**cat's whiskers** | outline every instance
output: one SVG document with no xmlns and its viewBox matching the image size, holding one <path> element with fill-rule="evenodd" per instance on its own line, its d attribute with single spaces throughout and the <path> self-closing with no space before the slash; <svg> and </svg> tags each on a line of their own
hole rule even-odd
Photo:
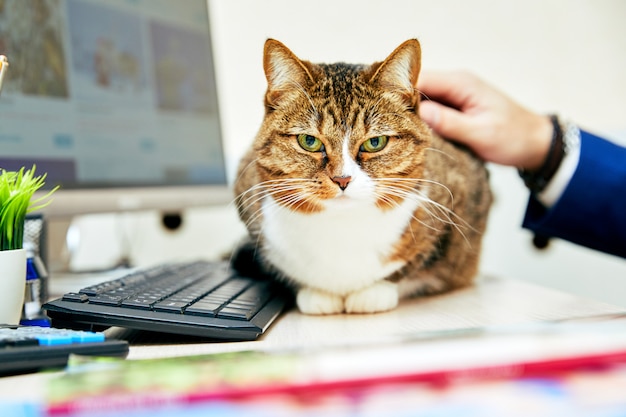
<svg viewBox="0 0 626 417">
<path fill-rule="evenodd" d="M 406 200 L 411 199 L 415 200 L 420 203 L 430 203 L 430 201 L 425 201 L 424 199 L 420 198 L 412 192 L 399 190 L 398 189 L 386 188 L 386 193 L 377 195 L 382 201 L 387 202 L 390 206 L 398 208 L 402 208 L 402 205 L 395 200 L 390 197 L 394 196 L 402 198 Z M 434 231 L 440 232 L 441 230 L 432 225 L 429 224 L 416 217 L 412 212 L 411 214 L 412 218 L 423 226 Z M 422 204 L 422 206 L 429 216 L 438 220 L 442 220 L 435 216 Z M 411 232 L 413 235 L 413 231 L 411 228 Z"/>
<path fill-rule="evenodd" d="M 310 183 L 311 181 L 306 179 L 292 178 L 287 179 L 267 180 L 252 187 L 240 194 L 235 200 L 237 205 L 244 207 L 253 205 L 268 194 L 272 194 L 283 191 L 298 190 L 302 188 L 301 186 L 295 183 Z"/>
<path fill-rule="evenodd" d="M 255 250 L 259 248 L 260 241 L 263 234 L 263 229 L 265 226 L 265 222 L 257 222 L 257 219 L 264 214 L 273 216 L 276 212 L 288 210 L 298 211 L 301 206 L 308 201 L 305 197 L 309 194 L 302 192 L 277 197 L 272 195 L 273 200 L 268 204 L 259 207 L 251 216 L 247 223 L 253 224 L 256 223 L 260 225 L 260 228 L 256 231 Z M 259 200 L 273 194 L 270 192 L 259 197 Z M 291 187 L 296 191 L 298 187 Z"/>
<path fill-rule="evenodd" d="M 249 169 L 255 166 L 259 159 L 260 158 L 256 158 L 252 160 L 251 160 L 246 166 L 240 169 L 235 180 L 235 184 L 241 180 L 241 178 L 245 177 L 246 174 L 248 170 Z M 237 201 L 240 197 L 238 196 L 229 203 L 234 205 L 237 206 Z M 246 193 L 251 190 L 247 190 L 242 193 L 242 195 Z"/>
<path fill-rule="evenodd" d="M 287 178 L 289 179 L 268 180 L 254 186 L 238 196 L 237 201 L 238 207 L 245 210 L 259 203 L 266 197 L 270 196 L 281 206 L 295 210 L 299 210 L 302 206 L 308 202 L 310 194 L 306 186 L 316 182 L 308 179 L 296 178 Z M 262 214 L 259 208 L 249 217 L 249 222 L 256 221 Z"/>
<path fill-rule="evenodd" d="M 307 202 L 306 198 L 310 195 L 302 186 L 290 186 L 292 187 L 285 186 L 273 187 L 265 196 L 270 196 L 278 203 L 293 210 L 297 210 L 303 204 Z"/>
<path fill-rule="evenodd" d="M 381 178 L 376 179 L 383 191 L 389 195 L 406 199 L 412 199 L 421 203 L 421 206 L 431 218 L 445 224 L 452 225 L 462 236 L 467 243 L 470 244 L 469 240 L 462 229 L 476 230 L 472 226 L 451 209 L 443 204 L 433 200 L 422 191 L 415 188 L 415 183 L 422 183 L 439 186 L 446 190 L 450 197 L 452 206 L 454 202 L 454 196 L 448 187 L 438 182 L 425 179 L 403 178 Z M 439 231 L 435 227 L 427 224 L 413 216 L 414 219 L 424 226 Z M 389 198 L 388 202 L 393 202 L 395 206 L 399 206 L 398 203 Z M 382 192 L 377 192 L 378 197 L 382 197 Z"/>
<path fill-rule="evenodd" d="M 268 185 L 258 184 L 254 186 L 238 195 L 232 202 L 241 212 L 247 212 L 253 208 L 257 203 L 261 201 L 266 194 L 265 191 Z M 249 219 L 246 223 L 246 227 L 259 217 L 256 215 L 259 211 L 258 209 L 254 211 L 249 213 Z"/>
<path fill-rule="evenodd" d="M 258 219 L 262 216 L 262 208 L 260 204 L 253 212 L 252 209 L 257 203 L 261 202 L 266 195 L 265 193 L 259 192 L 237 203 L 240 210 L 245 212 L 249 212 L 248 218 L 246 222 L 246 227 L 248 227 L 255 224 Z"/>
<path fill-rule="evenodd" d="M 250 213 L 245 225 L 250 231 L 250 233 L 255 240 L 254 247 L 258 250 L 263 233 L 264 222 L 258 220 L 264 213 L 268 215 L 268 210 L 275 211 L 288 209 L 293 206 L 293 203 L 304 201 L 302 187 L 298 185 L 294 185 L 289 183 L 307 182 L 311 182 L 304 179 L 284 179 L 280 180 L 269 180 L 252 187 L 238 196 L 237 204 L 245 211 L 261 202 L 266 196 L 272 196 L 276 202 L 265 206 L 261 205 L 255 210 Z M 273 194 L 284 191 L 299 191 L 299 192 L 277 197 Z M 259 226 L 257 230 L 253 228 L 254 225 Z M 245 199 L 241 200 L 244 195 L 248 195 Z M 283 204 L 278 204 L 279 200 Z"/>
<path fill-rule="evenodd" d="M 240 170 L 235 180 L 235 182 L 239 181 L 244 175 L 248 169 L 254 165 L 258 160 L 258 158 L 256 158 L 249 162 L 244 168 L 240 169 Z M 240 198 L 244 195 L 248 193 L 251 189 L 249 189 L 238 195 L 233 199 L 229 202 L 228 207 L 230 208 L 232 207 L 239 208 L 241 203 L 240 202 Z M 254 188 L 256 187 L 251 187 Z"/>
<path fill-rule="evenodd" d="M 427 179 L 419 178 L 381 178 L 376 180 L 387 181 L 392 181 L 394 186 L 396 185 L 400 185 L 408 191 L 420 191 L 415 188 L 416 183 L 423 183 L 440 187 L 444 189 L 450 197 L 452 207 L 454 204 L 454 196 L 451 190 L 445 185 L 437 181 Z"/>
<path fill-rule="evenodd" d="M 292 210 L 297 211 L 301 206 L 307 202 L 305 197 L 308 195 L 303 192 L 299 192 L 297 193 L 293 193 L 285 195 L 281 195 L 277 197 L 273 196 L 278 205 Z"/>
<path fill-rule="evenodd" d="M 428 147 L 424 149 L 427 151 L 432 151 L 437 152 L 447 157 L 451 160 L 456 162 L 457 160 L 458 159 L 448 153 L 440 149 L 435 148 L 431 147 Z"/>
<path fill-rule="evenodd" d="M 252 159 L 244 168 L 240 169 L 238 174 L 235 180 L 235 182 L 239 181 L 241 177 L 243 177 L 247 170 L 256 164 L 258 160 L 258 158 L 254 158 L 256 159 Z"/>
<path fill-rule="evenodd" d="M 388 195 L 400 197 L 406 199 L 413 199 L 422 204 L 421 205 L 430 218 L 445 224 L 449 224 L 456 228 L 466 241 L 471 245 L 458 224 L 452 220 L 450 214 L 457 216 L 446 207 L 425 196 L 417 190 L 413 189 L 403 189 L 391 187 L 386 189 Z M 381 200 L 386 201 L 389 205 L 400 209 L 407 210 L 403 206 L 393 199 L 386 195 L 380 194 L 379 196 Z M 411 213 L 411 218 L 413 219 L 424 227 L 437 232 L 443 231 L 431 224 L 428 224 Z M 433 205 L 443 216 L 443 218 L 430 209 L 428 205 Z M 415 243 L 417 241 L 411 224 L 409 224 L 411 234 Z M 463 219 L 458 218 L 464 223 Z"/>
<path fill-rule="evenodd" d="M 420 90 L 418 90 L 418 92 L 420 95 L 420 101 L 425 101 L 423 100 L 431 101 L 431 98 L 422 91 Z"/>
</svg>

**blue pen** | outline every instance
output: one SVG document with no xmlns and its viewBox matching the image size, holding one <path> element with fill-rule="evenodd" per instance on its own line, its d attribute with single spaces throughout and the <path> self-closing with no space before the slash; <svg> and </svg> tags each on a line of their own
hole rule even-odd
<svg viewBox="0 0 626 417">
<path fill-rule="evenodd" d="M 26 281 L 24 303 L 20 324 L 25 325 L 50 327 L 49 321 L 42 312 L 42 301 L 41 296 L 42 292 L 41 288 L 43 279 L 47 277 L 47 271 L 42 261 L 32 248 L 29 248 L 25 246 L 28 252 L 26 270 Z"/>
</svg>

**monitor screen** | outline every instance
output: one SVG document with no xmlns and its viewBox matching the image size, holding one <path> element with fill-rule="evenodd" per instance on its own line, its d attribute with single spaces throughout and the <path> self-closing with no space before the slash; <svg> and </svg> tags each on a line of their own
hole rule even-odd
<svg viewBox="0 0 626 417">
<path fill-rule="evenodd" d="M 167 1 L 163 0 L 6 0 L 0 3 L 0 54 L 8 56 L 9 66 L 0 96 L 0 168 L 12 170 L 35 165 L 37 173 L 47 173 L 46 187 L 61 186 L 47 212 L 51 215 L 66 215 L 123 210 L 150 209 L 174 209 L 230 201 L 222 146 L 207 4 L 206 0 Z"/>
</svg>

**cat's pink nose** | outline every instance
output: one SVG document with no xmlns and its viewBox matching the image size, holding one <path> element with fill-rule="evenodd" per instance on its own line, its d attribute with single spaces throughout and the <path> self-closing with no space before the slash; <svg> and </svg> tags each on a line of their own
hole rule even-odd
<svg viewBox="0 0 626 417">
<path fill-rule="evenodd" d="M 337 176 L 332 178 L 332 181 L 336 183 L 341 189 L 342 191 L 346 189 L 348 185 L 351 180 L 351 176 Z"/>
</svg>

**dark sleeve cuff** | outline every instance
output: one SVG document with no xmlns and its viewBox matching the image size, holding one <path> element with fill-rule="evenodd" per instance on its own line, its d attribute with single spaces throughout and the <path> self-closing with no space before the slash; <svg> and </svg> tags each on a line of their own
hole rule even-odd
<svg viewBox="0 0 626 417">
<path fill-rule="evenodd" d="M 581 130 L 581 148 L 579 164 L 570 182 L 555 205 L 548 209 L 532 196 L 529 200 L 523 224 L 524 227 L 540 235 L 561 238 L 580 245 L 618 256 L 626 257 L 626 149 Z"/>
</svg>

